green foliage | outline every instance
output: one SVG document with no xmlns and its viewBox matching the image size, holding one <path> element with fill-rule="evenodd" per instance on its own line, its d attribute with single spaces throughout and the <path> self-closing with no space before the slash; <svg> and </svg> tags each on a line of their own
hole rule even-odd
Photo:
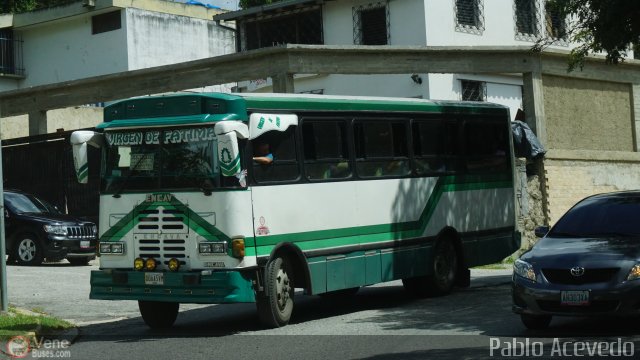
<svg viewBox="0 0 640 360">
<path fill-rule="evenodd" d="M 37 331 L 41 333 L 51 333 L 57 330 L 66 329 L 74 326 L 68 322 L 45 314 L 29 313 L 25 313 L 10 306 L 8 314 L 0 315 L 0 339 L 7 338 L 17 335 L 22 335 Z"/>
<path fill-rule="evenodd" d="M 264 5 L 269 4 L 276 2 L 283 1 L 281 0 L 240 0 L 239 4 L 240 8 L 245 9 L 252 7 Z"/>
<path fill-rule="evenodd" d="M 623 61 L 631 44 L 638 43 L 640 38 L 640 1 L 634 0 L 548 0 L 547 6 L 556 11 L 562 16 L 572 17 L 568 35 L 570 40 L 581 45 L 572 50 L 569 60 L 569 70 L 583 67 L 585 58 L 589 53 L 606 52 L 606 59 L 608 63 L 617 64 Z"/>
<path fill-rule="evenodd" d="M 74 0 L 3 0 L 0 6 L 0 13 L 19 13 L 42 9 L 57 6 L 74 2 Z"/>
</svg>

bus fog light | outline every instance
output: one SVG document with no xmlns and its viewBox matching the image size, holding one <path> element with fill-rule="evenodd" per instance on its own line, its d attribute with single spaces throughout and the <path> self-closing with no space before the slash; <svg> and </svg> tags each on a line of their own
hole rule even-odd
<svg viewBox="0 0 640 360">
<path fill-rule="evenodd" d="M 180 264 L 179 260 L 175 258 L 171 258 L 168 263 L 169 270 L 172 271 L 178 271 Z"/>
<path fill-rule="evenodd" d="M 134 268 L 136 271 L 140 271 L 144 268 L 145 264 L 144 260 L 141 258 L 136 258 L 134 261 Z"/>
<path fill-rule="evenodd" d="M 245 243 L 243 238 L 232 239 L 232 255 L 235 257 L 240 258 L 245 256 Z"/>
<path fill-rule="evenodd" d="M 156 269 L 157 264 L 154 258 L 148 258 L 145 262 L 145 269 L 148 271 L 152 271 Z"/>
</svg>

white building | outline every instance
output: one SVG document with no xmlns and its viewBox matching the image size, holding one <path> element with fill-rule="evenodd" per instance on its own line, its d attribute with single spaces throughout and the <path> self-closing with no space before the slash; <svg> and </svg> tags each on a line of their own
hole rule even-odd
<svg viewBox="0 0 640 360">
<path fill-rule="evenodd" d="M 285 43 L 337 45 L 439 46 L 533 46 L 539 38 L 548 37 L 553 39 L 552 48 L 569 49 L 570 45 L 566 39 L 567 22 L 545 9 L 545 0 L 287 0 L 274 4 L 221 14 L 214 17 L 219 22 L 235 20 L 237 27 L 237 51 L 243 51 Z M 468 74 L 417 74 L 373 76 L 367 75 L 341 75 L 315 76 L 311 74 L 295 78 L 295 91 L 332 94 L 391 96 L 454 100 L 479 100 L 500 103 L 510 107 L 512 116 L 522 107 L 522 80 L 520 75 L 496 74 L 492 76 Z M 270 79 L 241 83 L 238 91 L 271 91 Z"/>
<path fill-rule="evenodd" d="M 48 84 L 217 56 L 234 52 L 234 29 L 216 24 L 211 18 L 222 11 L 215 8 L 157 0 L 85 0 L 45 10 L 12 15 L 0 15 L 0 91 L 13 90 Z M 30 109 L 29 118 L 22 116 L 3 120 L 2 138 L 8 138 L 52 132 L 59 128 L 71 129 L 94 125 L 102 121 L 101 109 L 82 108 L 57 110 L 45 112 L 36 109 Z M 204 90 L 211 91 L 229 91 L 229 86 L 216 86 Z"/>
</svg>

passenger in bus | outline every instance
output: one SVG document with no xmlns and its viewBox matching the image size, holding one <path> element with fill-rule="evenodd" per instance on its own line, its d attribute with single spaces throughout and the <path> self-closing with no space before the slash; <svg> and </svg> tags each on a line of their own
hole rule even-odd
<svg viewBox="0 0 640 360">
<path fill-rule="evenodd" d="M 273 163 L 273 156 L 270 149 L 269 143 L 264 142 L 254 144 L 254 152 L 253 161 L 259 164 L 263 165 L 267 165 Z"/>
</svg>

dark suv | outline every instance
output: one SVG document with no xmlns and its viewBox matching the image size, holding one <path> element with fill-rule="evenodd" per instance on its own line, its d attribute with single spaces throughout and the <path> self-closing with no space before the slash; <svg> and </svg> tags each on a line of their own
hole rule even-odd
<svg viewBox="0 0 640 360">
<path fill-rule="evenodd" d="M 13 190 L 6 190 L 4 194 L 5 214 L 5 232 L 10 263 L 15 262 L 21 265 L 40 265 L 45 258 L 49 261 L 57 261 L 66 258 L 72 265 L 87 265 L 89 261 L 95 259 L 95 252 L 97 240 L 97 228 L 94 223 L 78 219 L 62 213 L 55 207 L 31 194 Z"/>
</svg>

